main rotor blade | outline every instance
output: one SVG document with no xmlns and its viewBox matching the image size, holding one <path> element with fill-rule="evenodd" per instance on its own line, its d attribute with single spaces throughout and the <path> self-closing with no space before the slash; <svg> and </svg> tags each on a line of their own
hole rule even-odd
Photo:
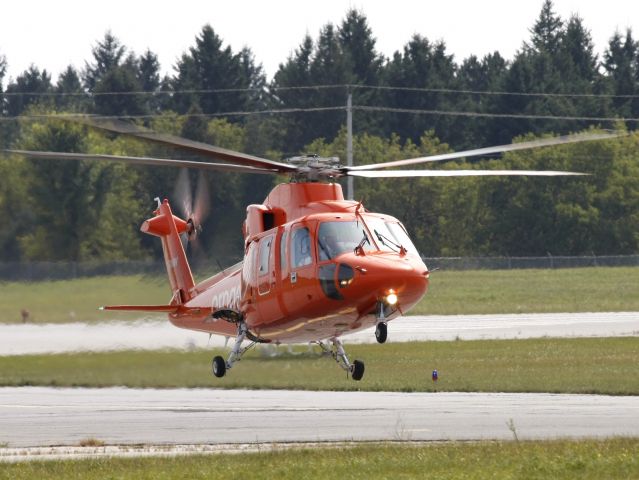
<svg viewBox="0 0 639 480">
<path fill-rule="evenodd" d="M 196 169 L 221 171 L 243 173 L 278 174 L 279 170 L 252 167 L 250 166 L 219 163 L 189 161 L 185 160 L 166 159 L 150 157 L 138 157 L 98 154 L 32 151 L 20 150 L 4 150 L 4 152 L 22 155 L 30 158 L 39 159 L 68 160 L 97 160 L 120 161 L 133 164 L 163 166 L 193 168 Z"/>
<path fill-rule="evenodd" d="M 461 177 L 484 176 L 584 176 L 588 174 L 574 172 L 554 171 L 518 170 L 391 170 L 387 171 L 352 171 L 345 174 L 348 176 L 371 178 L 390 178 L 413 177 Z"/>
<path fill-rule="evenodd" d="M 589 133 L 591 134 L 570 135 L 536 140 L 505 145 L 488 147 L 458 152 L 454 152 L 410 159 L 400 160 L 374 164 L 351 167 L 346 167 L 346 172 L 375 170 L 395 167 L 399 167 L 424 163 L 450 160 L 469 157 L 529 149 L 549 146 L 566 144 L 597 140 L 610 139 L 625 135 L 625 133 Z"/>
<path fill-rule="evenodd" d="M 99 120 L 89 117 L 79 117 L 75 120 L 94 128 L 144 139 L 154 142 L 183 149 L 219 160 L 226 161 L 241 165 L 267 169 L 283 173 L 291 173 L 297 170 L 296 166 L 270 160 L 230 150 L 172 135 L 158 133 L 140 126 L 122 121 L 110 119 Z"/>
</svg>

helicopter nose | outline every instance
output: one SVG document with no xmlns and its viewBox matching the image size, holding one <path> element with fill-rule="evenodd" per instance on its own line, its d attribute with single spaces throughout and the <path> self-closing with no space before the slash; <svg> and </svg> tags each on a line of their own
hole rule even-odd
<svg viewBox="0 0 639 480">
<path fill-rule="evenodd" d="M 403 257 L 388 257 L 370 255 L 364 258 L 357 256 L 345 260 L 344 264 L 348 265 L 353 273 L 352 279 L 338 277 L 338 285 L 347 297 L 360 299 L 366 302 L 375 302 L 382 300 L 390 304 L 397 304 L 402 311 L 406 311 L 421 299 L 427 290 L 429 273 L 427 267 L 418 259 Z M 339 274 L 344 268 L 340 266 Z"/>
</svg>

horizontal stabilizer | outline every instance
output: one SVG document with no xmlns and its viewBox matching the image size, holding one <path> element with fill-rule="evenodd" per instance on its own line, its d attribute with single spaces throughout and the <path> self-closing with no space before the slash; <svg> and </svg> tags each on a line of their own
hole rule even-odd
<svg viewBox="0 0 639 480">
<path fill-rule="evenodd" d="M 186 315 L 206 316 L 211 314 L 211 308 L 193 307 L 187 307 L 183 305 L 118 305 L 116 306 L 106 306 L 100 307 L 100 310 L 115 311 L 147 312 L 167 313 L 181 316 Z"/>
<path fill-rule="evenodd" d="M 166 312 L 168 313 L 175 312 L 181 307 L 178 305 L 120 305 L 116 306 L 106 306 L 100 307 L 100 310 L 119 311 L 133 311 L 156 312 Z"/>
</svg>

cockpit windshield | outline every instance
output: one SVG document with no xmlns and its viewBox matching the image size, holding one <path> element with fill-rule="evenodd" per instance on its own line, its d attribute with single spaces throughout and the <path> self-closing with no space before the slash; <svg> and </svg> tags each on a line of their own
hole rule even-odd
<svg viewBox="0 0 639 480">
<path fill-rule="evenodd" d="M 416 248 L 410 239 L 406 231 L 402 225 L 395 221 L 387 221 L 381 218 L 369 216 L 365 216 L 364 219 L 371 233 L 375 239 L 380 249 L 385 251 L 400 252 L 402 247 L 410 254 L 419 255 Z"/>
<path fill-rule="evenodd" d="M 319 256 L 319 261 L 324 261 L 332 259 L 345 252 L 353 252 L 360 244 L 365 252 L 376 250 L 369 237 L 361 221 L 328 221 L 320 224 L 317 240 Z"/>
<path fill-rule="evenodd" d="M 362 221 L 332 221 L 322 222 L 319 227 L 317 242 L 319 261 L 330 260 L 346 252 L 353 252 L 359 245 L 366 252 L 376 251 L 375 242 L 380 250 L 399 253 L 403 247 L 408 254 L 419 255 L 417 250 L 403 226 L 396 221 L 390 221 L 377 217 L 365 215 L 362 218 L 366 224 L 367 230 Z M 368 231 L 372 236 L 374 243 L 369 236 Z"/>
</svg>

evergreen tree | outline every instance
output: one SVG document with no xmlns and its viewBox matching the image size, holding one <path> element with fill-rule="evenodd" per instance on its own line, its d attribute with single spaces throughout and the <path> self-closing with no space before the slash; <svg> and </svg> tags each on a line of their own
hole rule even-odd
<svg viewBox="0 0 639 480">
<path fill-rule="evenodd" d="M 46 70 L 40 71 L 36 66 L 32 65 L 28 69 L 18 76 L 15 81 L 9 84 L 6 91 L 7 95 L 7 112 L 9 116 L 17 116 L 21 114 L 31 105 L 51 105 L 52 101 L 51 97 L 43 94 L 51 93 L 52 90 L 51 77 Z"/>
<path fill-rule="evenodd" d="M 524 42 L 523 47 L 516 55 L 505 79 L 505 90 L 509 92 L 521 93 L 523 95 L 504 96 L 500 98 L 499 111 L 506 113 L 556 116 L 561 113 L 556 104 L 558 97 L 548 97 L 526 96 L 531 93 L 548 94 L 562 93 L 562 81 L 561 76 L 553 60 L 553 55 L 558 49 L 563 33 L 562 29 L 563 21 L 553 12 L 553 5 L 551 0 L 545 0 L 540 13 L 534 25 L 530 30 L 531 36 L 530 43 Z M 533 132 L 537 133 L 545 131 L 549 128 L 557 129 L 560 124 L 553 124 L 546 120 L 539 121 L 523 119 L 503 119 L 499 122 L 502 133 L 502 141 L 506 142 L 518 135 L 528 132 Z"/>
<path fill-rule="evenodd" d="M 81 79 L 79 74 L 73 66 L 69 65 L 65 71 L 60 74 L 54 90 L 57 95 L 55 103 L 56 107 L 59 111 L 66 111 L 76 113 L 86 112 L 90 107 L 91 103 L 85 95 Z"/>
<path fill-rule="evenodd" d="M 499 92 L 504 90 L 503 82 L 508 69 L 507 61 L 497 52 L 484 56 L 481 60 L 473 55 L 463 61 L 458 69 L 457 76 L 460 89 L 471 92 Z M 456 117 L 454 121 L 449 141 L 458 148 L 466 149 L 484 145 L 498 144 L 500 140 L 498 125 L 493 118 L 477 116 L 479 117 Z M 455 96 L 455 109 L 459 111 L 486 113 L 498 113 L 499 99 L 498 95 L 486 93 L 461 93 Z"/>
<path fill-rule="evenodd" d="M 376 40 L 363 13 L 351 8 L 347 13 L 346 17 L 341 24 L 339 30 L 339 40 L 344 55 L 348 70 L 351 74 L 350 83 L 368 86 L 378 86 L 381 81 L 382 67 L 384 63 L 384 57 L 378 53 L 375 46 Z M 355 111 L 353 115 L 353 124 L 356 132 L 360 131 L 372 134 L 381 134 L 383 121 L 379 113 Z M 363 88 L 356 88 L 352 91 L 353 105 L 379 105 L 383 95 L 379 90 Z"/>
<path fill-rule="evenodd" d="M 343 85 L 353 83 L 354 75 L 349 69 L 349 60 L 341 47 L 338 30 L 331 24 L 327 24 L 321 30 L 315 46 L 315 50 L 310 67 L 310 75 L 315 85 Z M 322 138 L 333 139 L 345 121 L 345 112 L 341 110 L 313 112 L 306 120 L 312 134 L 312 138 Z M 346 103 L 346 90 L 342 88 L 338 89 L 332 88 L 325 88 L 310 92 L 316 107 L 343 107 Z"/>
<path fill-rule="evenodd" d="M 98 83 L 107 73 L 121 64 L 126 53 L 126 49 L 114 35 L 108 30 L 103 39 L 92 49 L 93 63 L 86 62 L 83 77 L 85 85 L 88 91 L 94 91 Z"/>
<path fill-rule="evenodd" d="M 139 68 L 138 73 L 138 80 L 143 91 L 148 92 L 154 92 L 158 90 L 160 86 L 160 66 L 157 55 L 147 49 L 145 53 L 139 58 L 138 63 Z"/>
<path fill-rule="evenodd" d="M 271 84 L 271 90 L 274 96 L 274 105 L 281 108 L 306 108 L 315 106 L 313 91 L 303 88 L 315 85 L 310 72 L 314 45 L 312 38 L 307 34 L 302 43 L 288 58 L 286 63 L 280 64 Z M 313 134 L 313 129 L 306 127 L 312 119 L 312 113 L 294 113 L 280 116 L 277 120 L 282 137 L 277 139 L 277 146 L 288 156 L 297 154 L 303 145 L 310 143 L 317 136 Z M 287 87 L 302 87 L 291 89 Z"/>
<path fill-rule="evenodd" d="M 536 22 L 530 31 L 532 35 L 531 41 L 532 45 L 527 45 L 527 50 L 532 50 L 539 53 L 544 52 L 551 54 L 557 53 L 563 34 L 563 22 L 559 16 L 553 11 L 553 5 L 552 0 L 545 0 L 538 18 Z"/>
<path fill-rule="evenodd" d="M 249 49 L 245 49 L 235 55 L 230 46 L 224 47 L 222 40 L 214 31 L 210 25 L 205 25 L 196 40 L 196 44 L 189 49 L 189 53 L 183 54 L 176 66 L 177 74 L 173 80 L 173 88 L 176 92 L 174 106 L 179 113 L 185 113 L 196 103 L 205 114 L 213 113 L 250 110 L 259 104 L 260 94 L 245 91 L 264 83 L 264 75 L 260 66 L 256 64 Z"/>
<path fill-rule="evenodd" d="M 131 92 L 140 92 L 142 89 L 138 75 L 138 62 L 134 55 L 130 54 L 122 64 L 114 66 L 103 75 L 95 84 L 93 92 L 95 95 L 95 104 L 96 112 L 102 115 L 112 116 L 143 115 L 148 113 L 144 95 L 140 94 L 134 94 Z"/>
<path fill-rule="evenodd" d="M 152 81 L 152 73 L 151 79 L 143 78 L 140 68 L 140 63 L 133 53 L 127 54 L 127 50 L 109 30 L 102 41 L 92 50 L 93 62 L 86 64 L 83 76 L 86 89 L 94 94 L 95 113 L 112 116 L 141 115 L 148 113 L 148 104 L 143 95 L 131 94 L 142 90 L 141 81 Z M 145 72 L 149 73 L 149 62 L 153 63 L 153 56 L 148 52 L 143 56 Z"/>
<path fill-rule="evenodd" d="M 607 82 L 610 92 L 620 97 L 612 99 L 614 114 L 619 117 L 639 117 L 639 99 L 625 97 L 639 94 L 639 42 L 635 41 L 632 35 L 632 31 L 628 28 L 624 39 L 618 31 L 613 35 L 605 52 L 603 66 L 607 74 Z M 628 125 L 631 128 L 636 128 L 636 123 Z"/>
<path fill-rule="evenodd" d="M 566 24 L 561 43 L 557 53 L 557 60 L 562 66 L 561 71 L 570 77 L 566 79 L 566 83 L 578 82 L 582 85 L 577 85 L 575 89 L 587 88 L 595 82 L 598 78 L 598 60 L 594 50 L 594 46 L 590 32 L 585 27 L 581 18 L 577 16 L 573 15 Z"/>
<path fill-rule="evenodd" d="M 559 49 L 554 57 L 557 68 L 560 72 L 563 81 L 562 90 L 567 93 L 586 94 L 596 94 L 605 93 L 605 88 L 602 77 L 598 70 L 598 59 L 594 51 L 594 46 L 590 32 L 585 27 L 580 17 L 573 15 L 566 24 Z M 586 117 L 607 116 L 609 101 L 605 98 L 585 97 L 571 97 L 564 111 L 569 115 Z M 571 122 L 572 129 L 579 130 L 587 128 L 589 123 L 585 122 Z"/>
<path fill-rule="evenodd" d="M 448 95 L 440 92 L 413 91 L 409 89 L 453 89 L 457 88 L 456 67 L 452 55 L 447 54 L 445 42 L 430 43 L 428 39 L 416 34 L 404 47 L 403 52 L 395 52 L 392 59 L 385 67 L 385 84 L 395 87 L 404 87 L 404 90 L 392 90 L 386 95 L 388 105 L 394 108 L 438 111 L 439 110 L 452 110 L 453 102 Z M 448 141 L 451 130 L 452 118 L 442 115 L 412 115 L 403 113 L 385 115 L 388 122 L 387 132 L 393 132 L 417 142 L 425 131 L 434 130 L 438 137 Z"/>
<path fill-rule="evenodd" d="M 276 105 L 282 108 L 336 108 L 340 110 L 298 113 L 278 119 L 286 133 L 279 147 L 291 154 L 297 154 L 302 147 L 316 138 L 333 139 L 345 122 L 346 113 L 340 108 L 345 107 L 348 93 L 345 88 L 331 88 L 348 84 L 377 86 L 381 80 L 383 58 L 375 49 L 376 42 L 365 16 L 356 10 L 349 10 L 339 27 L 329 24 L 322 27 L 315 42 L 308 34 L 286 63 L 280 65 L 271 85 L 275 95 Z M 380 115 L 356 111 L 354 125 L 363 131 L 379 132 Z M 375 104 L 380 96 L 378 90 L 355 87 L 352 91 L 354 105 Z M 290 88 L 321 86 L 323 88 Z"/>
<path fill-rule="evenodd" d="M 156 94 L 160 89 L 161 85 L 160 74 L 160 66 L 157 55 L 147 49 L 145 53 L 138 58 L 138 66 L 137 79 L 142 90 L 148 94 L 143 97 L 144 106 L 144 110 L 149 113 L 157 113 L 161 110 L 162 100 Z"/>
<path fill-rule="evenodd" d="M 352 82 L 367 85 L 378 85 L 380 80 L 381 68 L 384 60 L 382 56 L 377 52 L 375 47 L 376 41 L 369 26 L 366 18 L 363 13 L 359 12 L 354 9 L 347 11 L 346 17 L 341 24 L 338 32 L 339 42 L 346 59 L 347 67 L 352 75 Z"/>
<path fill-rule="evenodd" d="M 597 62 L 590 34 L 579 17 L 573 16 L 567 24 L 553 12 L 552 0 L 546 0 L 535 24 L 531 30 L 532 38 L 517 54 L 505 78 L 505 90 L 511 92 L 521 92 L 522 95 L 505 96 L 500 99 L 499 110 L 504 113 L 525 114 L 540 116 L 596 116 L 605 112 L 606 104 L 591 98 L 565 95 L 574 93 L 579 95 L 600 92 L 602 88 L 601 79 L 597 71 Z M 587 122 L 580 121 L 552 120 L 542 118 L 533 120 L 521 119 L 514 120 L 506 119 L 500 121 L 503 142 L 527 132 L 541 133 L 551 131 L 565 133 L 587 127 Z"/>
</svg>

